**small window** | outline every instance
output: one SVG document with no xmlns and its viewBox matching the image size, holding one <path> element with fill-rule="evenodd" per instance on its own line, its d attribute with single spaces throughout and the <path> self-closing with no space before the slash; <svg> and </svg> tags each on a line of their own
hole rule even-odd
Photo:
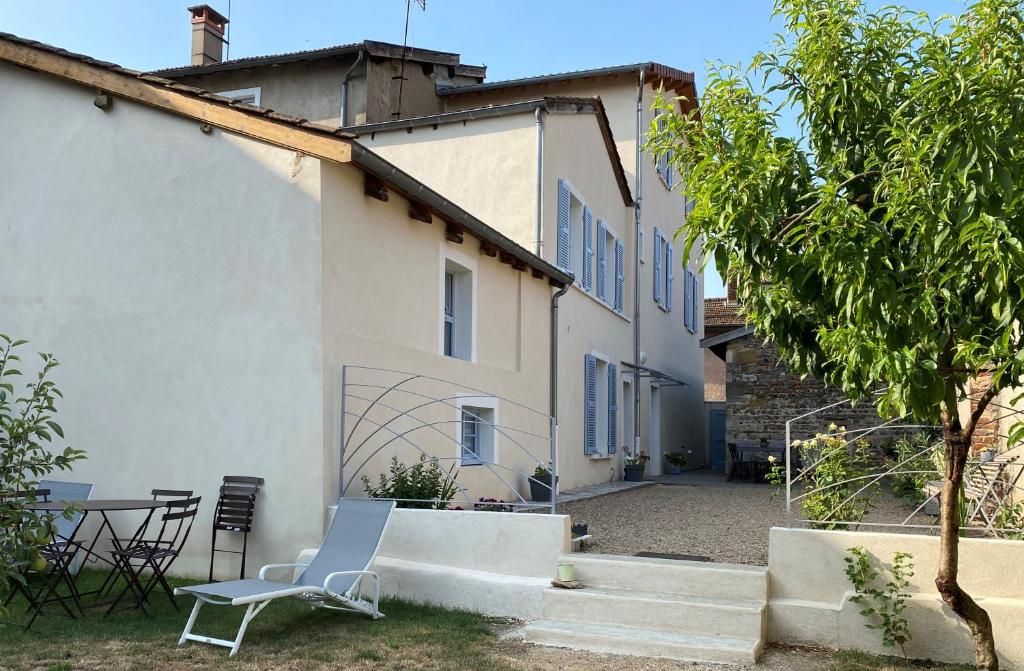
<svg viewBox="0 0 1024 671">
<path fill-rule="evenodd" d="M 473 274 L 470 269 L 446 257 L 443 278 L 443 294 L 441 323 L 442 355 L 465 360 L 473 360 L 474 355 L 473 338 L 474 317 Z"/>
<path fill-rule="evenodd" d="M 245 103 L 256 106 L 260 106 L 261 102 L 261 87 L 248 88 L 228 91 L 218 92 L 217 95 L 229 98 L 235 101 Z"/>
<path fill-rule="evenodd" d="M 656 169 L 664 185 L 670 190 L 673 186 L 673 177 L 672 152 L 669 151 L 656 157 Z M 664 114 L 660 113 L 657 117 L 657 127 L 659 132 L 664 131 L 667 124 Z"/>
<path fill-rule="evenodd" d="M 495 463 L 496 458 L 495 447 L 495 409 L 490 407 L 462 405 L 460 411 L 459 433 L 460 449 L 460 458 L 462 466 Z"/>
</svg>

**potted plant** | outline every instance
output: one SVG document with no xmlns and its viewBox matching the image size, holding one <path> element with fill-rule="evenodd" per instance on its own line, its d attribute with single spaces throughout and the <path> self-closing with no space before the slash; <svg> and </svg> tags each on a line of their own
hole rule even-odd
<svg viewBox="0 0 1024 671">
<path fill-rule="evenodd" d="M 644 473 L 647 461 L 651 458 L 643 450 L 635 455 L 629 451 L 625 450 L 626 457 L 624 467 L 624 480 L 631 482 L 639 482 L 643 480 Z"/>
<path fill-rule="evenodd" d="M 529 478 L 530 493 L 532 501 L 550 503 L 554 492 L 554 486 L 557 482 L 557 478 L 552 483 L 551 462 L 546 466 L 539 464 L 535 469 L 534 475 Z"/>
<path fill-rule="evenodd" d="M 681 451 L 676 452 L 670 452 L 665 455 L 665 461 L 667 465 L 667 469 L 670 475 L 680 475 L 687 462 L 687 456 Z"/>
</svg>

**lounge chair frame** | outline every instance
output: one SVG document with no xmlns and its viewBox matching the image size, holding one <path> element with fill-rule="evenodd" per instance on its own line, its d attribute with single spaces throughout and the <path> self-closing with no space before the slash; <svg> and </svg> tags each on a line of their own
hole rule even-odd
<svg viewBox="0 0 1024 671">
<path fill-rule="evenodd" d="M 379 609 L 380 591 L 380 580 L 377 573 L 369 569 L 378 554 L 391 519 L 395 505 L 393 501 L 390 510 L 374 549 L 363 569 L 339 571 L 328 574 L 321 586 L 295 584 L 290 587 L 283 587 L 265 592 L 232 598 L 220 598 L 185 588 L 175 588 L 175 595 L 190 594 L 197 598 L 178 643 L 182 645 L 189 641 L 204 643 L 229 648 L 231 657 L 236 656 L 249 625 L 262 610 L 273 601 L 280 598 L 293 597 L 307 602 L 314 607 L 343 612 L 355 612 L 367 615 L 376 620 L 386 617 Z M 224 606 L 248 606 L 234 640 L 221 639 L 192 633 L 200 611 L 205 604 Z M 295 563 L 267 564 L 260 569 L 258 580 L 267 580 L 267 574 L 272 570 L 288 568 L 297 569 L 310 567 L 311 563 Z M 344 594 L 331 589 L 331 582 L 342 576 L 358 576 Z M 363 583 L 369 581 L 370 599 L 363 598 Z"/>
</svg>

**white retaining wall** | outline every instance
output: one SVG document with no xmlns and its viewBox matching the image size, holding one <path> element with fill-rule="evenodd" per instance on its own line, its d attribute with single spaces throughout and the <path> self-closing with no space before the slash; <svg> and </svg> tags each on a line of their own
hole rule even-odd
<svg viewBox="0 0 1024 671">
<path fill-rule="evenodd" d="M 908 656 L 952 662 L 973 662 L 973 646 L 966 626 L 942 603 L 934 585 L 939 549 L 938 537 L 901 534 L 773 528 L 770 535 L 769 560 L 769 640 L 898 655 L 899 651 L 881 646 L 881 631 L 866 629 L 860 606 L 850 601 L 853 591 L 844 571 L 847 548 L 862 545 L 870 555 L 888 565 L 896 551 L 911 552 L 915 567 L 905 613 L 913 638 L 907 645 Z M 960 539 L 959 584 L 987 610 L 993 621 L 997 651 L 1004 669 L 1024 669 L 1024 558 L 1024 542 L 986 539 Z"/>
<path fill-rule="evenodd" d="M 372 569 L 380 575 L 384 594 L 422 603 L 428 603 L 496 616 L 513 617 L 528 620 L 540 617 L 542 592 L 555 576 L 560 555 L 569 551 L 570 527 L 569 517 L 561 515 L 460 511 L 395 509 L 384 537 L 382 547 Z M 306 563 L 316 554 L 316 549 L 302 550 L 297 561 Z"/>
</svg>

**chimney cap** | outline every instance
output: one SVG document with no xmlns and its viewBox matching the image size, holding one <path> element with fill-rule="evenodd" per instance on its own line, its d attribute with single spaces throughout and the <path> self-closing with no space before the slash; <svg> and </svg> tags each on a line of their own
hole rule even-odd
<svg viewBox="0 0 1024 671">
<path fill-rule="evenodd" d="M 226 23 L 230 20 L 206 4 L 188 7 L 187 9 L 192 15 L 192 23 L 206 23 L 217 29 L 223 34 Z"/>
</svg>

